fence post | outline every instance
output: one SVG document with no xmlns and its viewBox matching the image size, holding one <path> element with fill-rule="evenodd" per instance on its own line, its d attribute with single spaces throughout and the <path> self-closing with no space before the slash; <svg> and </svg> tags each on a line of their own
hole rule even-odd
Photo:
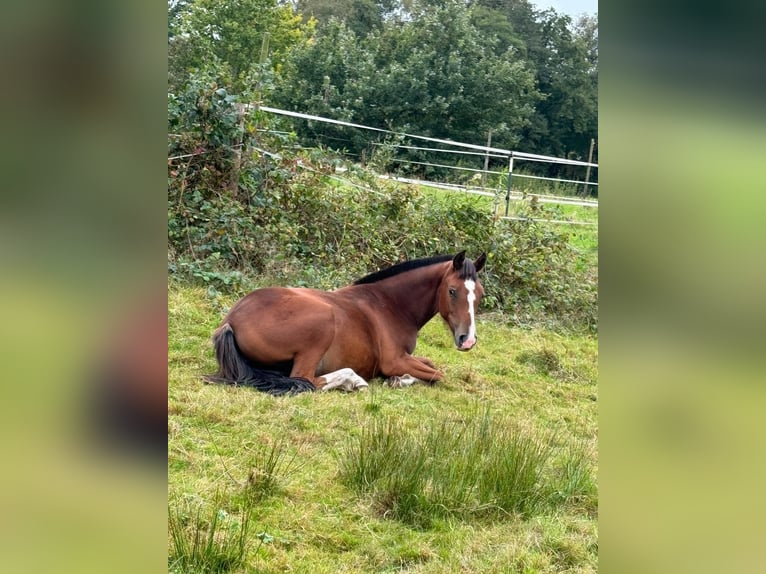
<svg viewBox="0 0 766 574">
<path fill-rule="evenodd" d="M 514 156 L 512 151 L 510 156 L 508 173 L 506 198 L 505 215 L 506 217 L 509 216 L 510 196 L 511 192 L 513 166 Z"/>
<path fill-rule="evenodd" d="M 486 187 L 486 180 L 488 168 L 489 156 L 489 149 L 487 149 L 485 156 L 484 163 L 484 171 L 482 174 L 481 183 L 482 187 Z M 487 148 L 491 147 L 492 128 L 490 128 L 488 132 Z"/>
<path fill-rule="evenodd" d="M 232 165 L 228 189 L 235 197 L 238 192 L 239 180 L 243 150 L 242 149 L 244 138 L 244 128 L 245 104 L 235 103 L 234 107 L 237 111 L 238 117 L 239 134 L 233 147 L 232 147 L 234 156 L 232 161 Z"/>
<path fill-rule="evenodd" d="M 588 187 L 590 175 L 593 152 L 595 143 L 595 139 L 592 138 L 590 144 L 588 159 L 588 165 L 586 171 L 585 181 L 583 189 L 583 197 L 587 196 L 589 188 Z"/>
<path fill-rule="evenodd" d="M 263 90 L 263 71 L 264 65 L 268 56 L 269 48 L 270 32 L 266 31 L 263 36 L 259 60 L 260 69 L 259 70 L 256 93 L 257 100 L 259 107 L 263 102 L 262 92 Z"/>
</svg>

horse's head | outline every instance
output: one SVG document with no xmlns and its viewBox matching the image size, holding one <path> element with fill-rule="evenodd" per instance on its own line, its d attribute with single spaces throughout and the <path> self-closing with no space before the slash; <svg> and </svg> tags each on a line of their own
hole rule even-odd
<svg viewBox="0 0 766 574">
<path fill-rule="evenodd" d="M 470 350 L 475 344 L 477 340 L 476 334 L 475 313 L 485 292 L 476 274 L 484 267 L 486 260 L 486 254 L 482 254 L 475 261 L 465 258 L 465 250 L 454 257 L 439 286 L 438 297 L 439 312 L 448 324 L 453 334 L 455 343 L 458 349 L 462 351 Z"/>
</svg>

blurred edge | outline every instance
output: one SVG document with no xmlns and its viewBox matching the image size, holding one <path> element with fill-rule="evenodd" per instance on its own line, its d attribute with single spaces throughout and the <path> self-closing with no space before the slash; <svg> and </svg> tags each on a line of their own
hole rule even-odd
<svg viewBox="0 0 766 574">
<path fill-rule="evenodd" d="M 165 265 L 166 7 L 147 3 L 35 2 L 2 6 L 0 14 L 0 66 L 4 80 L 0 98 L 3 132 L 0 157 L 4 178 L 0 198 L 0 347 L 3 359 L 2 441 L 5 471 L 0 476 L 0 570 L 11 572 L 145 572 L 166 569 L 166 436 L 167 330 Z"/>
<path fill-rule="evenodd" d="M 762 36 L 762 4 L 644 3 L 601 6 L 601 121 L 602 205 L 601 338 L 601 568 L 606 572 L 763 571 L 763 464 L 764 334 L 763 179 L 759 174 L 764 155 Z M 92 416 L 92 379 L 104 370 L 118 374 L 109 380 L 119 388 L 128 367 L 143 363 L 119 352 L 120 333 L 141 332 L 139 316 L 146 316 L 152 334 L 164 337 L 157 301 L 165 298 L 165 160 L 166 14 L 162 5 L 123 3 L 32 3 L 2 7 L 0 64 L 4 73 L 2 163 L 5 179 L 0 198 L 0 296 L 2 315 L 4 469 L 0 500 L 2 565 L 6 571 L 143 572 L 166 567 L 165 472 L 156 450 L 121 446 Z M 141 390 L 156 393 L 168 380 L 156 380 Z M 107 408 L 127 402 L 106 398 Z M 145 340 L 149 350 L 156 357 L 157 345 Z"/>
<path fill-rule="evenodd" d="M 600 570 L 604 572 L 763 572 L 766 568 L 762 546 L 766 500 L 759 491 L 766 480 L 764 449 L 764 374 L 766 327 L 765 191 L 762 172 L 766 149 L 766 110 L 763 106 L 766 69 L 761 62 L 765 40 L 759 29 L 766 15 L 766 5 L 753 3 L 652 2 L 603 4 L 600 14 L 601 63 L 600 104 L 601 221 L 600 254 Z"/>
</svg>

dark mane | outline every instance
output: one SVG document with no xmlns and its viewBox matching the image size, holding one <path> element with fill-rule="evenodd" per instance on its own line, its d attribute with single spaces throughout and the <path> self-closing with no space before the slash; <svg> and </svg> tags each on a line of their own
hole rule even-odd
<svg viewBox="0 0 766 574">
<path fill-rule="evenodd" d="M 373 283 L 410 271 L 424 267 L 450 261 L 455 257 L 452 255 L 440 255 L 432 257 L 412 260 L 402 262 L 370 274 L 356 280 L 353 284 L 357 285 Z M 477 279 L 477 273 L 472 261 L 466 258 L 464 262 L 460 275 L 460 279 Z"/>
</svg>

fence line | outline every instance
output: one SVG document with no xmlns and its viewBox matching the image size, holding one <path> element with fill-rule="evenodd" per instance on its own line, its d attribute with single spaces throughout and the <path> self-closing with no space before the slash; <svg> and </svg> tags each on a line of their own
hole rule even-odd
<svg viewBox="0 0 766 574">
<path fill-rule="evenodd" d="M 485 153 L 492 152 L 499 154 L 501 158 L 514 156 L 519 159 L 534 161 L 546 161 L 560 164 L 598 167 L 598 164 L 569 159 L 504 149 L 461 142 L 395 131 L 319 116 L 264 106 L 259 106 L 258 109 L 264 112 L 339 125 L 347 127 L 351 127 L 428 141 L 464 148 L 479 150 Z M 245 107 L 255 107 L 251 103 Z"/>
<path fill-rule="evenodd" d="M 580 183 L 589 185 L 598 186 L 598 182 L 589 182 L 577 180 L 571 180 L 559 178 L 555 178 L 540 176 L 536 176 L 525 174 L 516 173 L 515 176 L 521 178 L 525 178 L 541 180 L 546 180 L 562 182 L 571 183 Z M 491 173 L 497 173 L 495 172 L 488 172 Z"/>
<path fill-rule="evenodd" d="M 378 175 L 379 178 L 403 183 L 433 187 L 439 189 L 443 189 L 451 191 L 457 191 L 490 197 L 496 197 L 497 193 L 484 191 L 483 188 L 473 188 L 456 184 L 443 183 L 443 182 L 438 183 L 425 180 L 414 179 L 388 175 Z"/>
<path fill-rule="evenodd" d="M 314 115 L 245 103 L 240 109 L 257 109 L 269 113 L 384 133 L 478 151 L 474 152 L 392 144 L 398 148 L 447 153 L 455 153 L 498 158 L 509 158 L 507 185 L 505 199 L 506 203 L 504 219 L 527 220 L 554 223 L 581 225 L 597 225 L 591 222 L 581 222 L 514 217 L 509 215 L 510 201 L 533 197 L 539 202 L 581 206 L 598 208 L 598 202 L 579 197 L 572 198 L 515 192 L 512 188 L 512 176 L 524 178 L 580 184 L 597 187 L 599 182 L 589 182 L 589 173 L 585 181 L 522 174 L 513 172 L 514 161 L 528 161 L 587 167 L 590 173 L 590 168 L 598 168 L 598 164 L 582 161 L 478 145 L 393 131 Z M 408 183 L 413 183 L 451 190 L 457 189 L 469 193 L 487 196 L 498 197 L 499 193 L 486 191 L 479 187 L 471 188 L 465 186 L 386 176 L 378 176 Z M 437 167 L 486 174 L 501 175 L 506 172 L 501 172 L 407 160 L 394 159 L 395 162 Z M 169 157 L 169 161 L 206 153 L 207 149 L 195 153 Z M 262 150 L 258 150 L 269 155 L 276 155 Z M 373 145 L 387 145 L 374 142 Z"/>
<path fill-rule="evenodd" d="M 467 171 L 480 173 L 484 173 L 498 175 L 502 175 L 502 172 L 489 171 L 487 170 L 472 168 L 457 166 L 453 166 L 442 164 L 438 164 L 427 162 L 422 162 L 411 160 L 397 159 L 395 158 L 391 160 L 391 162 L 412 164 L 436 167 L 452 169 L 463 171 Z"/>
<path fill-rule="evenodd" d="M 411 184 L 426 186 L 453 191 L 457 191 L 489 197 L 499 197 L 502 192 L 496 191 L 484 191 L 491 188 L 466 186 L 441 182 L 438 183 L 424 180 L 387 175 L 378 175 L 379 178 Z M 541 203 L 565 205 L 571 205 L 584 207 L 597 208 L 599 204 L 594 201 L 581 198 L 572 198 L 522 192 L 512 192 L 512 198 L 516 200 L 533 199 Z"/>
<path fill-rule="evenodd" d="M 470 149 L 499 153 L 506 157 L 512 153 L 511 150 L 507 150 L 499 148 L 494 148 L 449 140 L 399 132 L 395 132 L 390 130 L 337 120 L 314 115 L 295 112 L 264 106 L 257 108 L 262 111 L 304 119 L 369 130 L 384 133 L 450 145 Z"/>
<path fill-rule="evenodd" d="M 543 219 L 537 218 L 514 216 L 502 216 L 498 219 L 505 220 L 509 220 L 530 221 L 535 223 L 540 222 L 562 224 L 577 225 L 596 226 L 599 225 L 595 222 L 582 222 L 578 221 L 558 220 Z"/>
<path fill-rule="evenodd" d="M 526 153 L 526 152 L 513 151 L 512 154 L 516 159 L 562 164 L 566 165 L 589 166 L 598 168 L 598 164 L 585 162 L 578 160 L 573 160 L 566 158 L 559 158 L 537 154 Z"/>
<path fill-rule="evenodd" d="M 474 155 L 485 157 L 487 156 L 495 158 L 506 158 L 506 155 L 492 154 L 488 154 L 480 152 L 476 152 L 457 150 L 448 150 L 441 148 L 433 148 L 395 144 L 388 144 L 377 142 L 370 142 L 374 146 L 384 146 L 391 145 L 398 148 L 407 149 L 426 151 L 449 153 L 455 154 Z"/>
<path fill-rule="evenodd" d="M 590 185 L 595 186 L 599 184 L 588 181 L 591 167 L 598 168 L 598 164 L 569 159 L 504 149 L 430 137 L 404 133 L 319 116 L 264 106 L 259 106 L 261 111 L 303 119 L 362 129 L 443 144 L 468 149 L 477 150 L 486 154 L 494 153 L 509 159 L 506 197 L 505 216 L 509 216 L 510 202 L 513 197 L 512 190 L 512 184 L 514 160 L 551 163 L 566 165 L 588 167 L 588 175 L 584 181 L 558 178 L 548 178 L 517 173 L 517 177 L 525 177 L 577 184 L 584 184 L 586 191 Z M 482 170 L 421 162 L 402 160 L 393 160 L 403 163 L 417 164 L 482 173 L 487 173 Z M 254 107 L 250 103 L 247 107 Z"/>
<path fill-rule="evenodd" d="M 389 144 L 371 141 L 371 145 L 381 147 L 389 145 L 396 148 L 422 151 L 468 155 L 497 158 L 508 158 L 510 154 L 503 154 L 457 150 L 397 144 Z M 529 161 L 569 165 L 599 167 L 596 164 L 574 160 L 515 151 L 509 152 L 517 159 Z M 337 124 L 353 127 L 359 127 L 393 134 L 397 132 L 334 120 L 327 120 Z M 409 163 L 416 163 L 429 166 L 468 170 L 471 169 L 448 165 L 409 161 Z M 586 183 L 597 187 L 598 183 L 575 180 L 561 180 L 553 178 L 548 178 L 557 181 L 577 183 Z M 346 138 L 340 138 L 324 135 L 322 137 L 339 141 L 353 141 Z M 285 134 L 290 132 L 273 130 L 257 130 L 265 132 Z M 474 169 L 470 171 L 477 171 L 492 174 L 500 174 L 500 172 Z M 304 116 L 319 120 L 319 116 L 312 116 L 295 113 L 299 117 Z M 518 177 L 536 177 L 521 174 L 517 174 Z M 271 111 L 274 109 L 261 107 L 267 111 Z M 397 160 L 392 161 L 407 162 L 409 160 Z M 407 137 L 417 137 L 411 135 Z M 537 179 L 546 179 L 541 177 Z"/>
</svg>

